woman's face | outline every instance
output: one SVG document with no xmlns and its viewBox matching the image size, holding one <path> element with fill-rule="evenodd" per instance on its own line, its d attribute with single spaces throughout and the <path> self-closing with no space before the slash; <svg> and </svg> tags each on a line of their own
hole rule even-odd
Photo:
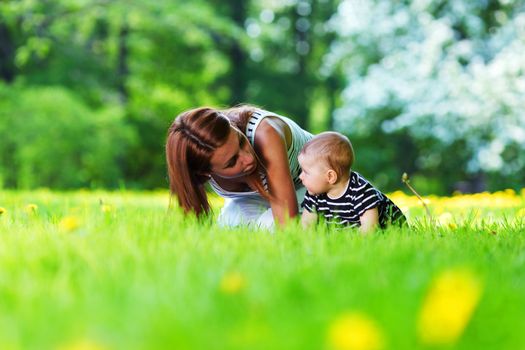
<svg viewBox="0 0 525 350">
<path fill-rule="evenodd" d="M 223 178 L 238 178 L 252 173 L 257 167 L 257 161 L 254 152 L 245 135 L 234 128 L 230 128 L 230 132 L 227 141 L 220 147 L 215 150 L 211 159 L 211 172 L 214 174 Z"/>
</svg>

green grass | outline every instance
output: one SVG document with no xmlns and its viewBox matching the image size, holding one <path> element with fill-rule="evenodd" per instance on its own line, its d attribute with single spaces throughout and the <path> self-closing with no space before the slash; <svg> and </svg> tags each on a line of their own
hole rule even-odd
<svg viewBox="0 0 525 350">
<path fill-rule="evenodd" d="M 384 336 L 385 349 L 427 349 L 417 340 L 417 318 L 432 280 L 446 269 L 467 268 L 483 283 L 483 294 L 465 330 L 457 341 L 445 349 L 518 349 L 525 347 L 525 222 L 514 218 L 518 207 L 494 210 L 500 222 L 475 225 L 461 225 L 453 230 L 419 222 L 411 229 L 399 230 L 393 229 L 363 237 L 353 231 L 336 232 L 320 229 L 305 231 L 294 225 L 273 233 L 248 229 L 227 229 L 186 219 L 176 212 L 168 213 L 166 193 L 50 192 L 18 192 L 0 191 L 0 206 L 7 210 L 0 218 L 0 349 L 53 349 L 85 342 L 111 349 L 327 349 L 327 331 L 337 317 L 346 312 L 362 312 L 374 321 Z M 222 277 L 233 272 L 239 273 L 244 283 L 236 292 L 226 293 L 220 289 Z M 74 216 L 80 225 L 69 233 L 58 224 L 66 216 Z M 38 205 L 37 213 L 26 213 L 25 208 L 30 202 Z M 100 200 L 113 208 L 108 212 L 101 212 Z M 411 217 L 413 223 L 423 214 L 417 211 Z"/>
</svg>

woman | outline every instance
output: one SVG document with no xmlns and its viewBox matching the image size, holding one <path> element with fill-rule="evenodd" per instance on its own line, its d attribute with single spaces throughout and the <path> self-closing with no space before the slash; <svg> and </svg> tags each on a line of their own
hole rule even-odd
<svg viewBox="0 0 525 350">
<path fill-rule="evenodd" d="M 199 216 L 210 213 L 210 209 L 204 186 L 207 181 L 215 191 L 226 200 L 219 216 L 219 224 L 233 226 L 244 224 L 253 224 L 264 227 L 272 227 L 275 221 L 282 225 L 289 217 L 295 217 L 298 213 L 298 200 L 302 200 L 305 190 L 299 178 L 300 172 L 297 156 L 304 144 L 313 137 L 288 118 L 250 106 L 241 106 L 222 111 L 205 107 L 193 109 L 182 113 L 177 117 L 169 128 L 166 146 L 166 153 L 171 193 L 177 197 L 180 205 L 186 213 L 193 212 Z"/>
</svg>

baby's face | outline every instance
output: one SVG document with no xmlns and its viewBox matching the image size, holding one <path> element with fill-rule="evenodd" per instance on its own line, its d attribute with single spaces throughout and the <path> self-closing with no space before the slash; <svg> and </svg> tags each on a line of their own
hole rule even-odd
<svg viewBox="0 0 525 350">
<path fill-rule="evenodd" d="M 298 158 L 299 163 L 301 167 L 302 171 L 299 177 L 303 184 L 307 190 L 311 195 L 317 195 L 328 192 L 330 184 L 328 181 L 328 171 L 329 169 L 324 162 L 317 157 L 312 156 L 308 154 L 301 153 Z"/>
</svg>

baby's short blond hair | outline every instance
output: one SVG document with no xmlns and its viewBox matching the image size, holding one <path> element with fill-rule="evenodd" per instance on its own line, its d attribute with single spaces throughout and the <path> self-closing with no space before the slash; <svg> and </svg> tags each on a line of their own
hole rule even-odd
<svg viewBox="0 0 525 350">
<path fill-rule="evenodd" d="M 352 145 L 349 139 L 344 135 L 337 132 L 330 131 L 318 134 L 304 145 L 300 153 L 301 154 L 307 156 L 312 156 L 321 161 L 325 162 L 327 166 L 334 170 L 337 174 L 339 178 L 347 178 L 354 161 L 354 153 Z"/>
</svg>

